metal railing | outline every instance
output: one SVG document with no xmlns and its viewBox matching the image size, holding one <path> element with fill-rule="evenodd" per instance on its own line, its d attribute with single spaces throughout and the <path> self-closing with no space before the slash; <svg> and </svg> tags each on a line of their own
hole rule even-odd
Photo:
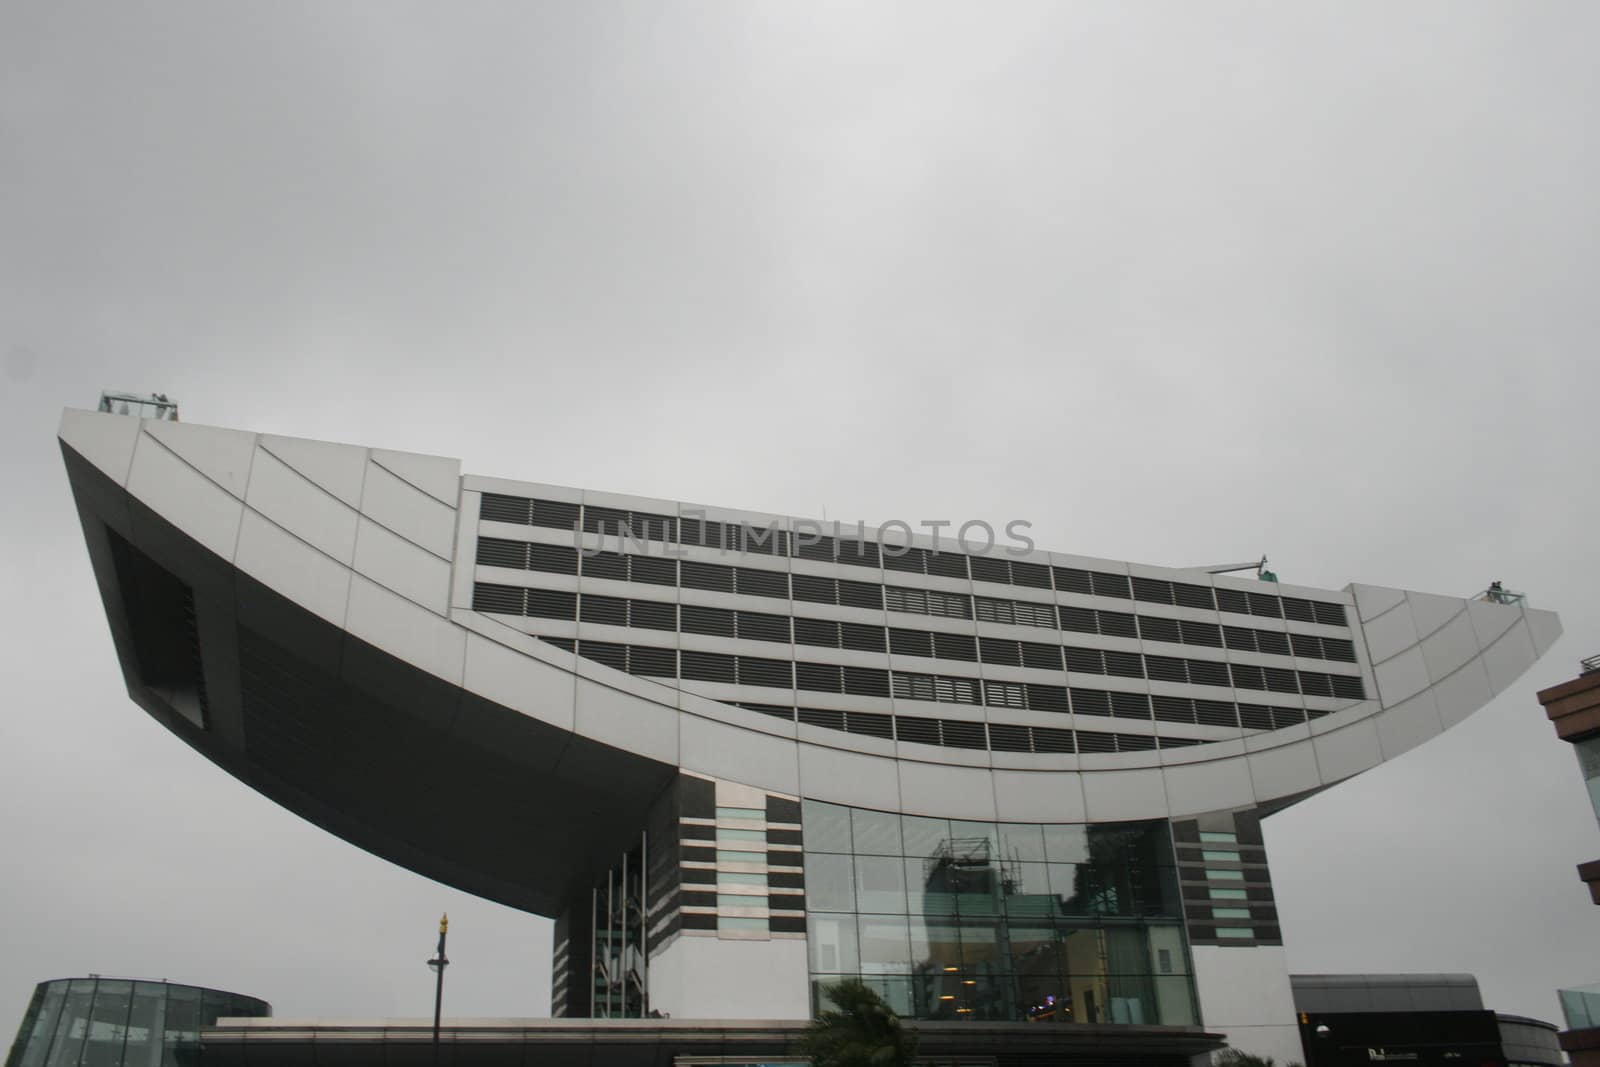
<svg viewBox="0 0 1600 1067">
<path fill-rule="evenodd" d="M 1600 653 L 1580 660 L 1580 674 L 1586 674 L 1600 671 Z"/>
<path fill-rule="evenodd" d="M 1483 602 L 1494 603 L 1506 605 L 1517 605 L 1525 602 L 1527 598 L 1525 593 L 1504 588 L 1500 583 L 1495 582 L 1485 589 L 1473 595 L 1471 599 Z"/>
<path fill-rule="evenodd" d="M 168 421 L 178 421 L 178 404 L 163 394 L 143 395 L 111 391 L 103 391 L 97 409 L 102 412 Z"/>
</svg>

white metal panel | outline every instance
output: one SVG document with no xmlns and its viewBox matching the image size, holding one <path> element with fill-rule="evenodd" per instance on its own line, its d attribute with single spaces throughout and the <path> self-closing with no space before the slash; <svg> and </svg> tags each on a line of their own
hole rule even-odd
<svg viewBox="0 0 1600 1067">
<path fill-rule="evenodd" d="M 244 504 L 153 439 L 143 435 L 136 446 L 127 486 L 131 494 L 206 548 L 227 560 L 233 560 Z"/>
<path fill-rule="evenodd" d="M 421 454 L 379 449 L 373 449 L 370 454 L 372 460 L 411 485 L 452 508 L 456 508 L 460 482 L 460 460 Z"/>
<path fill-rule="evenodd" d="M 1278 1063 L 1303 1062 L 1304 1056 L 1299 1036 L 1285 950 L 1279 946 L 1257 946 L 1249 947 L 1196 945 L 1191 949 L 1203 1023 L 1206 1030 L 1224 1033 L 1232 1047 L 1257 1056 L 1269 1057 Z"/>
<path fill-rule="evenodd" d="M 355 551 L 355 570 L 389 589 L 442 616 L 448 614 L 450 564 L 362 516 Z"/>
<path fill-rule="evenodd" d="M 1078 774 L 1055 771 L 1039 771 L 996 769 L 993 773 L 993 787 L 997 820 L 1003 821 L 1026 822 L 1075 823 L 1085 821 L 1086 811 L 1081 778 Z"/>
<path fill-rule="evenodd" d="M 248 505 L 280 527 L 347 566 L 354 558 L 358 512 L 325 490 L 311 482 L 265 450 L 258 450 L 245 498 Z"/>
<path fill-rule="evenodd" d="M 1330 784 L 1347 778 L 1378 765 L 1383 758 L 1374 721 L 1370 718 L 1314 738 L 1312 742 L 1323 781 Z"/>
<path fill-rule="evenodd" d="M 446 560 L 452 558 L 455 529 L 454 509 L 417 489 L 375 463 L 369 463 L 362 499 L 362 512 L 375 521 Z"/>
<path fill-rule="evenodd" d="M 1382 759 L 1387 761 L 1435 736 L 1444 729 L 1433 690 L 1424 690 L 1408 700 L 1385 711 L 1374 719 L 1378 730 Z"/>
<path fill-rule="evenodd" d="M 1402 604 L 1406 598 L 1403 590 L 1362 584 L 1352 584 L 1349 588 L 1355 598 L 1357 618 L 1363 623 L 1368 622 Z"/>
<path fill-rule="evenodd" d="M 236 498 L 244 498 L 257 438 L 253 433 L 189 423 L 180 423 L 161 420 L 142 420 L 143 430 L 178 455 L 189 465 Z"/>
<path fill-rule="evenodd" d="M 1110 770 L 1087 772 L 1083 775 L 1087 819 L 1091 821 L 1110 821 L 1167 817 L 1169 811 L 1162 769 L 1156 768 Z"/>
<path fill-rule="evenodd" d="M 1505 634 L 1486 650 L 1482 658 L 1492 687 L 1496 694 L 1503 691 L 1534 662 L 1536 655 L 1526 623 L 1519 619 Z"/>
<path fill-rule="evenodd" d="M 990 770 L 932 764 L 919 761 L 903 760 L 899 764 L 899 811 L 929 816 L 987 820 L 995 819 L 994 789 Z"/>
<path fill-rule="evenodd" d="M 466 630 L 363 577 L 356 575 L 352 580 L 347 623 L 349 634 L 444 680 L 459 685 L 463 677 Z"/>
<path fill-rule="evenodd" d="M 1464 610 L 1423 640 L 1422 652 L 1431 681 L 1436 683 L 1481 654 L 1478 638 L 1468 613 Z"/>
<path fill-rule="evenodd" d="M 344 627 L 351 575 L 347 567 L 270 522 L 254 511 L 246 509 L 243 514 L 234 563 L 240 570 L 337 627 Z"/>
<path fill-rule="evenodd" d="M 1426 664 L 1420 647 L 1411 647 L 1379 663 L 1374 672 L 1382 703 L 1387 707 L 1392 707 L 1408 699 L 1429 686 L 1430 680 Z"/>
<path fill-rule="evenodd" d="M 539 720 L 569 731 L 575 728 L 576 676 L 488 638 L 475 634 L 467 634 L 465 654 L 464 688 L 479 696 Z"/>
<path fill-rule="evenodd" d="M 576 730 L 580 735 L 672 765 L 679 764 L 679 714 L 676 709 L 585 677 L 578 677 L 576 688 Z"/>
<path fill-rule="evenodd" d="M 359 508 L 369 449 L 357 446 L 264 434 L 259 437 L 259 445 L 295 471 L 353 508 Z"/>
<path fill-rule="evenodd" d="M 1251 781 L 1235 759 L 1200 763 L 1168 765 L 1162 771 L 1170 811 L 1177 813 L 1199 813 L 1249 807 L 1255 800 Z"/>
<path fill-rule="evenodd" d="M 58 427 L 58 436 L 85 459 L 120 486 L 126 483 L 141 425 L 137 418 L 72 409 L 65 409 Z"/>
<path fill-rule="evenodd" d="M 793 741 L 691 715 L 683 715 L 680 722 L 680 759 L 682 768 L 688 771 L 792 795 L 800 793 L 797 747 Z"/>
<path fill-rule="evenodd" d="M 847 805 L 891 811 L 898 809 L 900 799 L 896 760 L 845 751 L 806 743 L 799 747 L 800 793 L 807 797 Z"/>
</svg>

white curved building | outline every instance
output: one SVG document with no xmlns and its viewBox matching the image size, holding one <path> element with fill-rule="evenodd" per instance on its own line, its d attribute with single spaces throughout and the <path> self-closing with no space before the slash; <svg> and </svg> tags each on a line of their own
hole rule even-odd
<svg viewBox="0 0 1600 1067">
<path fill-rule="evenodd" d="M 1485 705 L 1560 635 L 1556 615 L 1513 605 L 1354 584 L 1336 592 L 1045 551 L 969 553 L 927 538 L 760 514 L 462 474 L 457 460 L 69 409 L 59 436 L 130 695 L 183 739 L 250 785 L 355 844 L 439 880 L 534 913 L 557 916 L 555 1014 L 793 1019 L 811 1014 L 815 989 L 839 975 L 862 975 L 911 1018 L 1205 1028 L 1281 1061 L 1299 1057 L 1291 994 L 1258 819 L 1415 746 Z"/>
</svg>

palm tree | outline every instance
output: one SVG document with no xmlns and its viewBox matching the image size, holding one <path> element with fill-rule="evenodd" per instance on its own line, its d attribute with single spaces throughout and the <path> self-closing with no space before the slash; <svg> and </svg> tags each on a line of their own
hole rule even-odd
<svg viewBox="0 0 1600 1067">
<path fill-rule="evenodd" d="M 814 1067 L 909 1067 L 913 1063 L 917 1042 L 915 1035 L 903 1029 L 900 1019 L 875 991 L 858 980 L 846 980 L 825 989 L 825 996 L 834 1007 L 819 1014 L 800 1042 L 800 1052 L 811 1059 Z"/>
<path fill-rule="evenodd" d="M 1261 1057 L 1232 1048 L 1227 1048 L 1216 1054 L 1213 1061 L 1214 1067 L 1275 1067 L 1275 1061 L 1270 1057 Z M 1300 1067 L 1294 1063 L 1289 1063 L 1284 1067 Z"/>
</svg>

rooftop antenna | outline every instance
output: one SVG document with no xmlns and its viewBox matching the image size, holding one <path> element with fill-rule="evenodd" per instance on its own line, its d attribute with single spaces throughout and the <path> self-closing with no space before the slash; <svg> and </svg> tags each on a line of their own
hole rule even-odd
<svg viewBox="0 0 1600 1067">
<path fill-rule="evenodd" d="M 1268 569 L 1268 557 L 1264 554 L 1258 561 L 1204 566 L 1197 569 L 1209 574 L 1219 574 L 1254 570 L 1259 580 L 1273 582 L 1278 580 L 1277 575 L 1272 571 Z"/>
</svg>

